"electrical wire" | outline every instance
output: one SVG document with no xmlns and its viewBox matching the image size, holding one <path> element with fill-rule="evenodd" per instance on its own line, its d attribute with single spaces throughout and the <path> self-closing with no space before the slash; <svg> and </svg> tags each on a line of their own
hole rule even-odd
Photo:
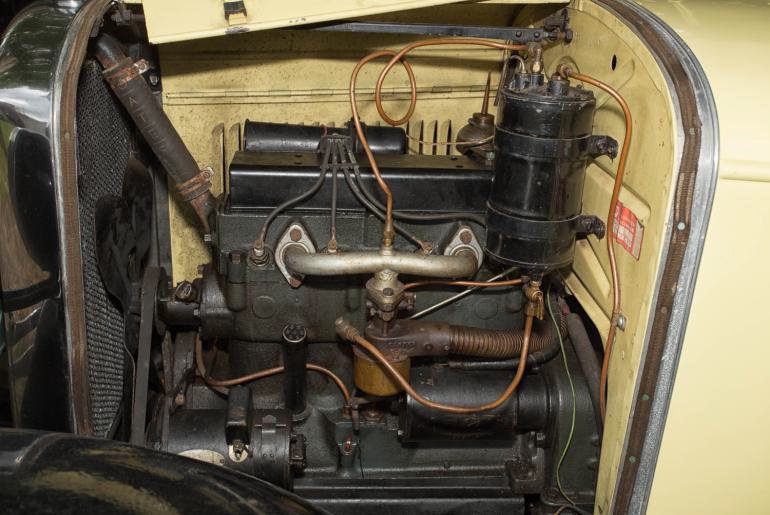
<svg viewBox="0 0 770 515">
<path fill-rule="evenodd" d="M 375 89 L 375 105 L 382 119 L 393 126 L 405 124 L 411 117 L 416 106 L 417 93 L 416 80 L 411 66 L 404 58 L 405 54 L 416 48 L 427 46 L 448 45 L 467 45 L 484 46 L 501 50 L 520 51 L 527 49 L 525 45 L 514 45 L 479 39 L 469 39 L 435 38 L 437 39 L 416 41 L 406 46 L 398 53 L 386 50 L 371 53 L 360 60 L 354 68 L 351 74 L 349 90 L 351 112 L 358 139 L 367 157 L 376 180 L 386 198 L 382 245 L 386 248 L 392 247 L 394 234 L 393 221 L 393 192 L 382 177 L 374 155 L 370 148 L 359 117 L 356 98 L 356 83 L 358 75 L 362 67 L 372 60 L 386 56 L 393 56 L 379 75 Z M 382 85 L 387 75 L 393 67 L 399 60 L 406 71 L 409 78 L 410 90 L 410 104 L 407 112 L 400 120 L 394 120 L 386 114 L 382 105 Z"/>
<path fill-rule="evenodd" d="M 609 364 L 619 319 L 621 315 L 621 288 L 614 247 L 613 239 L 611 232 L 618 203 L 630 145 L 632 137 L 632 117 L 630 109 L 626 101 L 618 91 L 605 83 L 587 75 L 577 73 L 568 66 L 563 65 L 558 67 L 557 71 L 563 78 L 572 78 L 592 85 L 602 90 L 611 96 L 619 105 L 623 111 L 625 122 L 625 134 L 619 157 L 607 220 L 608 233 L 607 238 L 607 247 L 612 278 L 613 300 L 609 331 L 607 337 L 601 371 L 600 384 L 600 408 L 602 420 L 606 417 L 606 394 Z"/>
<path fill-rule="evenodd" d="M 495 409 L 505 403 L 517 389 L 524 375 L 531 340 L 533 321 L 533 316 L 528 315 L 525 319 L 522 345 L 520 355 L 520 361 L 513 379 L 503 393 L 494 401 L 480 405 L 469 407 L 450 405 L 434 402 L 416 392 L 410 384 L 392 365 L 376 346 L 361 336 L 359 332 L 346 320 L 341 318 L 336 321 L 338 333 L 346 339 L 364 349 L 381 364 L 393 382 L 397 384 L 417 402 L 429 408 L 449 413 L 460 414 L 476 413 Z"/>
<path fill-rule="evenodd" d="M 436 222 L 445 221 L 468 220 L 472 221 L 484 227 L 486 226 L 486 221 L 483 215 L 471 213 L 455 212 L 427 214 L 416 214 L 393 211 L 393 215 L 394 219 L 410 222 Z M 354 165 L 354 174 L 361 192 L 365 197 L 381 211 L 386 209 L 374 196 L 365 185 L 360 170 L 360 166 Z M 350 159 L 354 159 L 353 155 Z"/>
<path fill-rule="evenodd" d="M 385 220 L 385 214 L 380 210 L 365 197 L 363 195 L 350 173 L 347 166 L 343 166 L 342 170 L 349 188 L 358 201 L 363 205 L 375 216 L 381 220 Z M 394 227 L 395 231 L 414 243 L 420 248 L 425 249 L 425 243 L 412 233 L 405 228 L 394 222 Z"/>
<path fill-rule="evenodd" d="M 290 199 L 273 209 L 264 220 L 257 240 L 254 244 L 254 248 L 262 248 L 266 242 L 269 228 L 272 223 L 279 214 L 287 209 L 305 201 L 315 195 L 321 188 L 325 180 L 327 169 L 326 165 L 322 165 L 318 180 L 308 190 L 294 198 Z"/>
<path fill-rule="evenodd" d="M 283 373 L 286 369 L 281 366 L 267 369 L 243 376 L 226 380 L 220 380 L 212 378 L 208 376 L 203 356 L 202 343 L 199 334 L 196 338 L 195 346 L 196 366 L 198 373 L 203 379 L 206 384 L 212 387 L 218 388 L 236 386 Z M 351 396 L 348 389 L 341 378 L 328 369 L 319 365 L 308 363 L 306 365 L 307 370 L 315 371 L 324 375 L 333 381 L 340 391 L 345 401 L 345 406 L 349 406 Z M 224 393 L 218 389 L 219 393 Z"/>
<path fill-rule="evenodd" d="M 573 439 L 576 419 L 576 394 L 565 351 L 564 343 L 560 328 L 553 311 L 550 299 L 550 284 L 546 294 L 546 303 L 550 317 L 553 323 L 559 343 L 565 370 L 569 382 L 572 399 L 571 422 L 567 440 L 556 467 L 556 480 L 559 491 L 564 498 L 574 507 L 575 503 L 564 491 L 561 481 L 561 467 L 570 448 Z"/>
</svg>

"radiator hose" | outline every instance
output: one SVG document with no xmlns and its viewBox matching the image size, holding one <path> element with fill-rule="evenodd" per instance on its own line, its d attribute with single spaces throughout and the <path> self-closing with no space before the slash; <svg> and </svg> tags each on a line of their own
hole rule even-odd
<svg viewBox="0 0 770 515">
<path fill-rule="evenodd" d="M 165 113 L 158 103 L 153 92 L 141 75 L 148 68 L 144 61 L 134 62 L 123 50 L 119 42 L 110 35 L 102 34 L 95 40 L 94 49 L 95 56 L 103 68 L 103 76 L 168 174 L 175 184 L 179 196 L 191 206 L 197 215 L 205 233 L 210 232 L 208 217 L 215 208 L 216 203 L 209 190 L 212 173 L 208 170 L 200 170 L 195 160 Z"/>
</svg>

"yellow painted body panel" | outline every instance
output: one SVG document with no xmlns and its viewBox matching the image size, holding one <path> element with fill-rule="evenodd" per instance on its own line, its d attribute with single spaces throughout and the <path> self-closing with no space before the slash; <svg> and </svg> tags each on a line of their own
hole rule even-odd
<svg viewBox="0 0 770 515">
<path fill-rule="evenodd" d="M 770 279 L 763 265 L 770 254 L 770 106 L 766 87 L 770 78 L 767 62 L 770 43 L 765 27 L 770 18 L 770 7 L 767 2 L 658 2 L 644 0 L 643 4 L 674 28 L 692 48 L 703 67 L 714 94 L 719 118 L 720 142 L 719 178 L 698 278 L 648 506 L 649 514 L 770 514 L 770 404 L 766 401 L 770 388 L 770 338 L 767 331 L 767 294 L 770 289 Z M 726 63 L 740 63 L 746 80 L 736 80 L 737 70 Z"/>
<path fill-rule="evenodd" d="M 389 12 L 455 3 L 460 0 L 355 0 L 257 0 L 243 0 L 247 15 L 236 23 L 229 23 L 224 16 L 223 0 L 142 0 L 150 42 L 161 43 L 222 35 L 232 32 L 252 31 L 295 26 L 348 18 L 357 18 Z M 564 3 L 564 0 L 497 0 L 490 3 Z"/>
</svg>

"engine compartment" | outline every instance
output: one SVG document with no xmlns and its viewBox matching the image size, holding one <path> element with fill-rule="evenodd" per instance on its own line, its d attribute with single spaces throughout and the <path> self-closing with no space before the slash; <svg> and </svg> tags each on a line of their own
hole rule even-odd
<svg viewBox="0 0 770 515">
<path fill-rule="evenodd" d="M 470 90 L 472 102 L 451 89 L 446 94 L 434 86 L 429 102 L 467 111 L 467 123 L 458 131 L 451 122 L 381 126 L 363 88 L 360 114 L 339 102 L 322 107 L 341 122 L 303 125 L 274 118 L 259 121 L 233 104 L 226 106 L 242 120 L 228 129 L 223 123 L 207 133 L 199 130 L 193 93 L 178 93 L 181 77 L 172 60 L 155 60 L 105 32 L 92 45 L 105 77 L 158 161 L 143 159 L 122 189 L 131 213 L 163 218 L 163 188 L 147 185 L 148 169 L 166 169 L 171 193 L 169 242 L 153 272 L 126 255 L 145 257 L 137 252 L 100 251 L 100 273 L 107 289 L 135 319 L 127 331 L 128 351 L 136 354 L 132 413 L 116 431 L 132 442 L 226 466 L 272 482 L 335 512 L 484 512 L 550 513 L 565 506 L 589 511 L 596 503 L 602 440 L 607 364 L 601 365 L 601 341 L 620 341 L 629 321 L 611 301 L 618 264 L 599 251 L 607 245 L 607 202 L 614 217 L 619 194 L 643 230 L 650 214 L 623 189 L 622 171 L 613 177 L 601 171 L 628 156 L 614 109 L 612 123 L 602 124 L 594 114 L 613 101 L 602 87 L 583 85 L 580 59 L 564 55 L 573 46 L 574 11 L 550 9 L 547 17 L 537 9 L 518 11 L 517 21 L 532 18 L 552 40 L 497 43 L 493 61 L 499 80 Z M 142 216 L 126 234 L 118 216 L 103 214 L 101 241 L 142 241 Z M 380 116 L 410 105 L 409 82 L 385 92 Z M 281 108 L 289 120 L 305 121 L 300 101 Z M 201 142 L 224 159 L 201 167 Z M 488 54 L 479 62 L 452 56 L 470 69 L 487 67 Z M 195 70 L 183 74 L 186 87 L 196 82 Z M 162 93 L 165 114 L 151 103 Z M 206 55 L 194 42 L 186 52 Z M 279 43 L 296 42 L 305 35 L 294 35 Z M 577 15 L 579 29 L 591 23 Z M 468 44 L 457 38 L 444 45 Z"/>
</svg>

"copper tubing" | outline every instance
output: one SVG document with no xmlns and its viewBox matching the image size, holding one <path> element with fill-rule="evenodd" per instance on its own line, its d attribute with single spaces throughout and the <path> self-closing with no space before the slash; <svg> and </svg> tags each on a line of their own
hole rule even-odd
<svg viewBox="0 0 770 515">
<path fill-rule="evenodd" d="M 358 62 L 351 75 L 349 91 L 351 111 L 354 124 L 359 141 L 366 155 L 375 178 L 386 199 L 385 225 L 383 231 L 383 247 L 392 247 L 395 234 L 393 223 L 393 193 L 382 177 L 378 166 L 363 129 L 358 112 L 355 89 L 358 74 L 363 66 L 369 62 L 380 57 L 396 55 L 394 51 L 378 51 L 368 55 Z M 404 60 L 403 65 L 409 77 L 410 85 L 410 107 L 412 112 L 416 99 L 416 81 L 410 65 Z"/>
<path fill-rule="evenodd" d="M 632 117 L 630 109 L 627 103 L 617 90 L 606 84 L 592 77 L 574 72 L 569 66 L 563 65 L 558 68 L 558 73 L 566 78 L 572 78 L 592 85 L 602 90 L 608 94 L 618 103 L 622 110 L 625 118 L 625 135 L 619 158 L 607 220 L 607 228 L 612 227 L 622 185 L 630 145 L 632 138 Z M 606 411 L 606 390 L 609 362 L 614 341 L 619 318 L 621 314 L 621 301 L 620 280 L 616 260 L 612 235 L 607 236 L 607 245 L 612 279 L 613 297 L 612 311 L 609 330 L 606 341 L 600 379 L 600 393 L 599 398 L 602 420 L 604 420 Z"/>
<path fill-rule="evenodd" d="M 225 380 L 220 380 L 208 377 L 203 357 L 201 337 L 197 337 L 195 346 L 196 364 L 199 375 L 203 378 L 207 385 L 218 388 L 225 387 L 229 387 L 251 382 L 261 379 L 280 374 L 284 372 L 284 367 L 274 367 L 236 378 Z M 335 374 L 330 370 L 319 365 L 308 363 L 306 365 L 307 370 L 318 372 L 326 376 L 334 382 L 344 397 L 346 407 L 350 404 L 350 392 L 340 377 Z"/>
<path fill-rule="evenodd" d="M 429 408 L 449 413 L 460 414 L 476 413 L 495 409 L 507 401 L 518 387 L 524 375 L 530 344 L 533 322 L 533 316 L 527 316 L 525 320 L 520 360 L 514 378 L 502 394 L 495 401 L 477 406 L 465 407 L 442 404 L 430 400 L 422 396 L 414 390 L 407 380 L 403 378 L 377 347 L 364 338 L 360 334 L 351 323 L 343 318 L 337 319 L 336 324 L 337 332 L 345 339 L 354 343 L 366 351 L 382 365 L 391 378 L 395 382 L 416 401 Z"/>
<path fill-rule="evenodd" d="M 415 41 L 402 48 L 398 53 L 392 53 L 393 56 L 380 73 L 375 88 L 375 105 L 382 119 L 389 124 L 394 126 L 406 123 L 411 117 L 416 106 L 416 87 L 414 96 L 410 101 L 410 106 L 406 113 L 402 118 L 395 120 L 388 116 L 382 105 L 381 91 L 385 78 L 399 60 L 404 63 L 404 56 L 408 53 L 417 48 L 429 46 L 463 45 L 482 46 L 501 50 L 516 51 L 523 51 L 527 49 L 526 45 L 518 45 L 501 43 L 488 40 L 472 38 L 457 39 L 455 38 L 437 38 L 435 39 Z"/>
<path fill-rule="evenodd" d="M 470 287 L 475 288 L 500 287 L 506 287 L 519 285 L 523 282 L 521 278 L 508 280 L 491 282 L 477 281 L 424 281 L 409 283 L 405 284 L 403 289 L 407 290 L 420 287 L 437 285 Z"/>
<path fill-rule="evenodd" d="M 382 177 L 374 156 L 369 146 L 359 117 L 355 93 L 355 88 L 358 74 L 363 66 L 372 60 L 385 56 L 393 56 L 385 67 L 378 78 L 375 90 L 375 104 L 378 111 L 383 120 L 392 125 L 400 125 L 407 122 L 415 111 L 417 96 L 416 81 L 412 68 L 404 58 L 407 53 L 416 48 L 426 46 L 449 45 L 466 45 L 485 46 L 502 50 L 519 51 L 526 50 L 526 46 L 500 43 L 481 39 L 468 39 L 436 38 L 438 39 L 416 41 L 401 49 L 398 53 L 386 50 L 374 52 L 361 59 L 355 67 L 351 75 L 349 91 L 352 117 L 358 138 L 370 164 L 372 171 L 379 186 L 386 198 L 385 221 L 383 231 L 383 247 L 387 248 L 392 247 L 395 234 L 393 224 L 393 193 Z M 394 120 L 386 114 L 382 105 L 381 90 L 386 76 L 398 60 L 403 64 L 409 78 L 410 90 L 410 103 L 406 114 L 398 120 Z"/>
</svg>

